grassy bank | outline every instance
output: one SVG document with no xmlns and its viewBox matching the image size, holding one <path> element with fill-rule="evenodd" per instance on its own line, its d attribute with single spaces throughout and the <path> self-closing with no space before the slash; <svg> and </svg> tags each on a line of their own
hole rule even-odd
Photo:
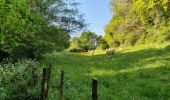
<svg viewBox="0 0 170 100">
<path fill-rule="evenodd" d="M 93 56 L 87 53 L 85 54 L 77 54 L 65 52 L 55 53 L 49 55 L 41 62 L 45 66 L 51 63 L 53 64 L 51 87 L 50 91 L 49 96 L 52 100 L 56 99 L 58 95 L 57 87 L 59 82 L 59 78 L 60 70 L 63 69 L 65 70 L 65 100 L 91 100 L 91 79 L 94 77 L 98 78 L 99 84 L 99 100 L 170 100 L 170 44 L 163 44 L 165 45 L 151 46 L 141 46 L 137 47 L 129 48 L 125 50 L 121 48 L 115 55 L 111 56 L 107 56 L 101 52 Z"/>
</svg>

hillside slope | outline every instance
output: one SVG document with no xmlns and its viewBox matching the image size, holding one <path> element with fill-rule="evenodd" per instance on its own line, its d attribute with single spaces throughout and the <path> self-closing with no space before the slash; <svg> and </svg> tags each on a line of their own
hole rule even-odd
<svg viewBox="0 0 170 100">
<path fill-rule="evenodd" d="M 44 61 L 42 61 L 44 65 L 53 64 L 53 69 L 52 76 L 51 87 L 49 95 L 50 99 L 54 100 L 58 94 L 57 90 L 57 86 L 59 82 L 59 78 L 60 70 L 63 69 L 65 70 L 65 100 L 91 100 L 91 79 L 94 77 L 98 78 L 99 83 L 98 90 L 99 96 L 99 100 L 170 100 L 170 44 L 163 44 L 165 45 L 156 46 L 138 47 L 130 48 L 126 50 L 119 50 L 115 55 L 111 56 L 107 56 L 103 54 L 99 54 L 97 55 L 91 56 L 87 54 L 75 54 L 63 52 L 48 55 Z"/>
</svg>

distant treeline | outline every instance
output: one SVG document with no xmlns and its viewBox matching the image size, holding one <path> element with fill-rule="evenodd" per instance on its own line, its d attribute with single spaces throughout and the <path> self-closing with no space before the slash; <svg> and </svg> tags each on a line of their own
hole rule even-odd
<svg viewBox="0 0 170 100">
<path fill-rule="evenodd" d="M 69 48 L 70 52 L 88 52 L 88 51 L 97 49 L 101 50 L 105 50 L 109 48 L 109 45 L 108 44 L 103 37 L 104 36 L 98 35 L 94 32 L 89 31 L 85 31 L 78 37 L 73 37 L 71 40 L 71 44 Z"/>
</svg>

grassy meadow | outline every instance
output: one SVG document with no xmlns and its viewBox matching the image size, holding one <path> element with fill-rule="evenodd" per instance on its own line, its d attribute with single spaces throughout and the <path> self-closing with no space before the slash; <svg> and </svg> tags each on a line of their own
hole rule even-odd
<svg viewBox="0 0 170 100">
<path fill-rule="evenodd" d="M 99 100 L 170 100 L 170 44 L 165 44 L 161 45 L 151 45 L 141 46 L 124 49 L 118 49 L 115 55 L 111 56 L 104 55 L 104 52 L 98 52 L 93 56 L 89 53 L 76 53 L 62 52 L 50 54 L 42 61 L 43 66 L 46 66 L 51 63 L 53 65 L 52 69 L 51 86 L 49 94 L 49 99 L 52 100 L 56 99 L 59 93 L 57 90 L 59 83 L 60 77 L 59 77 L 61 68 L 65 70 L 65 85 L 64 90 L 65 100 L 91 100 L 91 79 L 95 77 L 99 80 L 98 90 Z"/>
</svg>

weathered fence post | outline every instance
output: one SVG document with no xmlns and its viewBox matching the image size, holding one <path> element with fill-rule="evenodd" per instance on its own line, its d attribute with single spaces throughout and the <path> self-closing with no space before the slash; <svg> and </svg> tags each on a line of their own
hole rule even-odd
<svg viewBox="0 0 170 100">
<path fill-rule="evenodd" d="M 50 64 L 49 68 L 43 68 L 43 78 L 41 83 L 41 87 L 40 100 L 46 100 L 48 96 L 48 92 L 50 79 L 51 70 L 51 66 Z"/>
<path fill-rule="evenodd" d="M 45 100 L 46 98 L 47 83 L 46 81 L 47 75 L 47 68 L 43 68 L 43 78 L 41 83 L 41 87 L 40 100 Z"/>
<path fill-rule="evenodd" d="M 64 100 L 64 70 L 61 70 L 61 74 L 60 83 L 60 89 L 59 87 L 60 95 L 60 100 Z"/>
<path fill-rule="evenodd" d="M 98 96 L 97 95 L 97 88 L 98 82 L 96 78 L 93 78 L 92 81 L 92 100 L 97 100 Z"/>
<path fill-rule="evenodd" d="M 51 72 L 51 69 L 52 65 L 50 64 L 48 68 L 48 72 L 47 81 L 48 86 L 47 84 L 47 95 L 48 97 L 48 92 L 50 85 Z"/>
</svg>

